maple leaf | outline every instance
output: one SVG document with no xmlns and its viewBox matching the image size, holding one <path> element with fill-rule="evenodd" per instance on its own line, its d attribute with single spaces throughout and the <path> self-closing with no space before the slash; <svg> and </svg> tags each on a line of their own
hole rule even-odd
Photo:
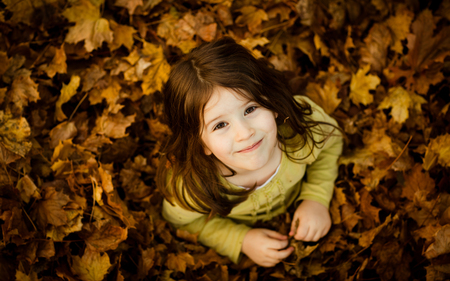
<svg viewBox="0 0 450 281">
<path fill-rule="evenodd" d="M 126 117 L 120 112 L 116 114 L 109 114 L 105 111 L 104 114 L 96 119 L 96 125 L 91 133 L 96 134 L 104 135 L 111 138 L 122 138 L 128 136 L 125 132 L 126 128 L 130 126 L 134 122 L 136 114 L 130 115 Z"/>
<path fill-rule="evenodd" d="M 243 26 L 247 25 L 249 30 L 252 34 L 256 33 L 261 30 L 261 25 L 262 21 L 266 21 L 269 19 L 267 14 L 264 10 L 256 8 L 255 6 L 245 6 L 235 11 L 239 11 L 242 15 L 238 16 L 235 21 L 235 23 L 239 26 Z"/>
<path fill-rule="evenodd" d="M 341 101 L 338 97 L 338 93 L 340 89 L 329 79 L 327 79 L 323 86 L 316 83 L 310 82 L 306 88 L 306 95 L 312 99 L 316 103 L 324 109 L 327 114 L 332 114 L 339 105 Z"/>
<path fill-rule="evenodd" d="M 76 22 L 75 26 L 70 27 L 68 33 L 65 38 L 65 42 L 72 43 L 77 43 L 84 40 L 84 46 L 87 51 L 90 52 L 97 48 L 101 47 L 103 42 L 111 43 L 113 40 L 113 33 L 110 29 L 108 20 L 100 17 L 100 8 L 95 6 L 88 0 L 79 0 L 71 7 L 66 9 L 62 14 L 71 22 Z"/>
<path fill-rule="evenodd" d="M 67 222 L 65 225 L 57 226 L 50 225 L 46 232 L 46 238 L 50 238 L 54 241 L 63 241 L 64 238 L 71 233 L 77 232 L 82 230 L 83 225 L 82 221 L 83 217 L 83 209 L 79 208 L 79 205 L 72 202 L 67 205 L 63 208 L 67 217 Z"/>
<path fill-rule="evenodd" d="M 151 66 L 147 69 L 142 78 L 143 81 L 141 86 L 143 91 L 143 94 L 146 95 L 152 94 L 157 91 L 161 91 L 163 84 L 167 81 L 170 70 L 170 66 L 164 56 L 163 51 L 161 46 L 157 46 L 150 43 L 144 42 L 144 47 L 142 51 L 143 56 L 147 58 L 151 62 Z"/>
<path fill-rule="evenodd" d="M 77 92 L 80 82 L 80 77 L 76 75 L 73 75 L 68 85 L 64 84 L 61 90 L 61 94 L 58 99 L 56 103 L 56 108 L 55 112 L 57 120 L 60 121 L 67 119 L 67 117 L 62 110 L 61 106 L 65 103 L 69 101 Z"/>
<path fill-rule="evenodd" d="M 430 259 L 435 258 L 440 255 L 445 254 L 450 252 L 450 225 L 445 225 L 440 229 L 439 229 L 435 235 L 435 242 L 428 247 L 424 254 L 426 258 Z"/>
<path fill-rule="evenodd" d="M 53 78 L 56 74 L 57 73 L 67 73 L 66 52 L 65 54 L 64 45 L 63 43 L 59 48 L 51 47 L 51 48 L 54 53 L 54 55 L 52 61 L 46 64 L 39 65 L 39 69 L 43 71 L 47 74 L 48 77 Z"/>
<path fill-rule="evenodd" d="M 403 87 L 399 86 L 398 87 L 390 88 L 388 92 L 388 96 L 384 98 L 377 108 L 381 109 L 392 108 L 390 114 L 394 120 L 399 123 L 403 123 L 408 119 L 409 115 L 409 109 L 415 109 L 419 114 L 421 111 L 421 105 L 426 103 L 426 100 L 424 98 L 406 90 Z"/>
<path fill-rule="evenodd" d="M 38 225 L 44 230 L 48 223 L 57 226 L 61 226 L 67 224 L 68 219 L 65 212 L 63 208 L 68 203 L 71 201 L 68 195 L 64 194 L 62 191 L 58 191 L 53 187 L 47 187 L 42 190 L 42 199 L 38 200 L 34 208 L 34 216 L 36 217 Z"/>
<path fill-rule="evenodd" d="M 107 273 L 111 265 L 109 256 L 105 253 L 102 254 L 96 251 L 86 249 L 82 257 L 76 256 L 72 256 L 72 262 L 71 271 L 76 275 L 83 281 L 102 281 Z"/>
<path fill-rule="evenodd" d="M 115 3 L 116 6 L 122 7 L 127 9 L 129 14 L 129 15 L 133 15 L 137 6 L 144 6 L 144 4 L 142 0 L 116 0 Z"/>
<path fill-rule="evenodd" d="M 395 51 L 400 54 L 403 54 L 403 46 L 401 41 L 405 39 L 410 32 L 410 26 L 412 21 L 414 17 L 414 13 L 408 10 L 405 5 L 399 5 L 396 10 L 395 16 L 389 17 L 386 21 L 387 26 L 388 26 L 392 33 L 392 40 L 391 49 Z"/>
<path fill-rule="evenodd" d="M 369 90 L 374 90 L 380 82 L 379 77 L 370 74 L 366 75 L 369 72 L 370 66 L 369 64 L 358 70 L 356 74 L 352 74 L 352 77 L 350 85 L 350 92 L 349 96 L 353 103 L 357 105 L 360 103 L 364 105 L 368 105 L 369 103 L 373 102 L 373 96 L 369 92 Z"/>
<path fill-rule="evenodd" d="M 176 254 L 170 253 L 167 258 L 166 264 L 169 269 L 185 273 L 187 265 L 191 265 L 191 266 L 195 265 L 194 259 L 189 253 L 185 252 L 180 252 L 182 253 Z"/>
<path fill-rule="evenodd" d="M 128 50 L 132 50 L 134 42 L 133 35 L 133 34 L 137 32 L 133 27 L 127 25 L 123 25 L 119 24 L 112 20 L 110 20 L 110 25 L 114 35 L 113 41 L 109 44 L 110 49 L 113 50 L 118 49 L 121 45 L 125 46 Z"/>
<path fill-rule="evenodd" d="M 35 102 L 40 99 L 39 94 L 37 90 L 38 86 L 30 77 L 31 71 L 24 69 L 19 69 L 14 74 L 13 82 L 10 89 L 7 94 L 9 103 L 13 103 L 13 108 L 15 108 L 20 112 L 22 111 L 23 107 L 28 105 L 28 102 Z"/>
<path fill-rule="evenodd" d="M 126 239 L 128 235 L 128 229 L 109 224 L 104 224 L 100 228 L 85 226 L 85 230 L 89 231 L 89 236 L 85 240 L 88 247 L 93 251 L 104 252 L 110 250 L 114 250 L 118 247 L 119 243 L 120 243 Z"/>
<path fill-rule="evenodd" d="M 412 201 L 418 199 L 422 197 L 426 198 L 427 195 L 435 190 L 435 183 L 434 181 L 427 172 L 422 172 L 422 167 L 420 164 L 416 164 L 408 175 L 405 175 L 405 185 L 402 190 L 402 197 L 405 197 Z"/>
<path fill-rule="evenodd" d="M 368 36 L 364 40 L 365 44 L 360 49 L 362 62 L 371 65 L 372 70 L 379 72 L 384 68 L 386 64 L 387 52 L 387 47 L 391 44 L 392 40 L 390 31 L 385 24 L 376 23 L 370 30 Z"/>
<path fill-rule="evenodd" d="M 10 151 L 23 157 L 29 152 L 32 146 L 31 142 L 26 141 L 30 135 L 30 128 L 27 120 L 23 117 L 17 118 L 19 119 L 14 119 L 11 114 L 5 114 L 4 111 L 0 111 L 0 139 L 4 147 Z"/>
<path fill-rule="evenodd" d="M 252 51 L 253 55 L 257 58 L 262 58 L 263 56 L 259 50 L 255 49 L 258 46 L 263 46 L 270 42 L 266 37 L 256 37 L 258 38 L 252 37 L 248 37 L 245 39 L 240 41 L 239 44 L 243 46 Z"/>
<path fill-rule="evenodd" d="M 450 134 L 446 134 L 436 137 L 435 139 L 431 139 L 429 144 L 426 150 L 425 157 L 423 165 L 426 170 L 430 170 L 436 161 L 441 165 L 445 167 L 450 167 L 450 148 L 447 143 L 450 143 Z"/>
<path fill-rule="evenodd" d="M 101 103 L 105 99 L 109 106 L 106 111 L 110 113 L 117 114 L 119 110 L 123 108 L 123 105 L 117 103 L 121 97 L 120 93 L 122 88 L 118 81 L 114 80 L 109 77 L 111 81 L 109 81 L 109 85 L 105 88 L 100 90 L 101 89 L 93 89 L 89 94 L 89 100 L 91 105 Z"/>
</svg>

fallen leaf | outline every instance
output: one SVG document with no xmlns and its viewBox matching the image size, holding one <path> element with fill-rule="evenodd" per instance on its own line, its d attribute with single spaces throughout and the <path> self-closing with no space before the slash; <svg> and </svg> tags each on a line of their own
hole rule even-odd
<svg viewBox="0 0 450 281">
<path fill-rule="evenodd" d="M 102 254 L 98 252 L 86 249 L 82 257 L 76 256 L 72 256 L 72 262 L 71 271 L 79 278 L 84 281 L 103 281 L 104 277 L 108 272 L 111 266 L 110 259 L 107 253 Z"/>
<path fill-rule="evenodd" d="M 450 134 L 445 134 L 430 140 L 430 142 L 426 150 L 425 156 L 425 160 L 429 160 L 424 162 L 424 166 L 429 168 L 427 170 L 431 168 L 433 165 L 429 162 L 433 162 L 432 155 L 436 155 L 433 157 L 437 157 L 437 162 L 441 165 L 445 167 L 450 167 L 450 146 L 447 144 L 450 143 Z"/>
<path fill-rule="evenodd" d="M 111 138 L 122 138 L 128 136 L 125 132 L 126 128 L 130 126 L 134 122 L 135 118 L 135 114 L 124 117 L 122 113 L 120 112 L 116 114 L 110 114 L 106 113 L 103 115 L 98 117 L 96 121 L 96 125 L 93 130 L 93 133 L 98 133 L 96 134 L 104 135 Z"/>
<path fill-rule="evenodd" d="M 4 111 L 0 111 L 0 139 L 4 147 L 10 151 L 23 157 L 29 152 L 32 146 L 31 142 L 27 141 L 30 134 L 30 128 L 27 120 L 23 117 L 16 119 L 10 114 L 5 114 Z"/>
<path fill-rule="evenodd" d="M 450 252 L 450 225 L 445 225 L 440 230 L 439 229 L 435 235 L 435 242 L 428 247 L 424 254 L 426 258 L 431 259 L 436 257 Z"/>
<path fill-rule="evenodd" d="M 377 23 L 372 26 L 369 32 L 368 36 L 364 40 L 364 45 L 360 48 L 362 62 L 370 65 L 372 70 L 378 72 L 385 68 L 387 59 L 388 47 L 392 41 L 391 33 L 388 27 L 385 24 Z"/>
<path fill-rule="evenodd" d="M 390 221 L 391 223 L 392 219 L 390 215 L 386 218 L 386 219 L 384 223 L 383 223 L 377 227 L 369 230 L 362 233 L 358 243 L 360 246 L 365 248 L 370 246 L 371 245 L 373 240 Z"/>
<path fill-rule="evenodd" d="M 20 179 L 17 183 L 17 184 L 16 188 L 19 190 L 21 198 L 25 203 L 29 203 L 30 199 L 33 198 L 40 199 L 41 197 L 39 191 L 37 187 L 28 175 L 26 175 Z"/>
<path fill-rule="evenodd" d="M 55 148 L 59 143 L 66 140 L 71 139 L 77 135 L 77 129 L 74 122 L 68 122 L 66 121 L 56 126 L 51 130 L 49 134 L 50 136 L 50 146 L 51 148 Z"/>
<path fill-rule="evenodd" d="M 170 253 L 167 258 L 166 264 L 169 269 L 171 270 L 178 271 L 184 273 L 185 273 L 187 265 L 191 266 L 195 265 L 194 259 L 189 253 L 185 252 L 180 252 L 182 253 L 176 254 Z"/>
<path fill-rule="evenodd" d="M 114 35 L 113 41 L 109 44 L 111 50 L 115 50 L 119 48 L 119 47 L 123 45 L 124 46 L 130 51 L 133 47 L 134 42 L 133 35 L 133 34 L 137 32 L 133 27 L 127 25 L 123 25 L 119 24 L 112 20 L 109 21 L 109 22 Z"/>
<path fill-rule="evenodd" d="M 405 185 L 402 190 L 402 197 L 405 197 L 412 201 L 419 199 L 421 197 L 425 197 L 430 193 L 432 193 L 435 189 L 435 182 L 430 176 L 428 172 L 422 172 L 422 165 L 416 164 L 413 168 L 408 174 L 404 176 L 405 178 Z"/>
<path fill-rule="evenodd" d="M 113 33 L 110 29 L 108 20 L 100 17 L 100 7 L 97 7 L 88 0 L 80 0 L 65 10 L 62 14 L 65 17 L 71 22 L 76 22 L 75 26 L 70 27 L 68 33 L 65 38 L 65 42 L 70 43 L 77 43 L 84 40 L 84 46 L 87 51 L 90 52 L 102 46 L 103 42 L 111 43 L 113 40 Z"/>
<path fill-rule="evenodd" d="M 16 71 L 14 75 L 13 81 L 10 89 L 7 93 L 8 101 L 13 104 L 14 107 L 20 112 L 22 111 L 24 106 L 27 106 L 29 102 L 37 102 L 40 98 L 38 90 L 37 92 L 38 85 L 30 78 L 31 72 L 26 69 L 21 69 Z"/>
<path fill-rule="evenodd" d="M 57 48 L 52 47 L 54 50 L 54 56 L 51 62 L 39 66 L 39 69 L 45 72 L 46 73 L 48 77 L 52 78 L 58 73 L 62 74 L 67 72 L 66 54 L 64 48 L 64 44 L 62 44 L 59 49 Z"/>
<path fill-rule="evenodd" d="M 396 10 L 395 16 L 390 16 L 386 21 L 387 26 L 389 27 L 392 33 L 392 40 L 391 49 L 395 51 L 400 54 L 404 54 L 403 53 L 404 46 L 403 48 L 402 42 L 407 36 L 410 32 L 410 27 L 411 23 L 414 18 L 414 13 L 408 10 L 405 5 L 399 5 Z"/>
<path fill-rule="evenodd" d="M 68 85 L 64 84 L 61 90 L 61 94 L 58 99 L 56 103 L 56 109 L 55 113 L 57 121 L 62 121 L 66 119 L 67 119 L 67 117 L 62 110 L 62 105 L 70 100 L 73 96 L 77 94 L 77 90 L 80 84 L 80 77 L 76 75 L 73 75 Z"/>
<path fill-rule="evenodd" d="M 352 74 L 352 77 L 350 85 L 350 92 L 349 96 L 353 103 L 357 105 L 362 104 L 367 105 L 373 101 L 373 97 L 369 92 L 369 90 L 374 90 L 380 82 L 379 77 L 370 74 L 366 75 L 369 72 L 370 66 L 369 64 L 358 70 L 356 74 Z"/>
<path fill-rule="evenodd" d="M 409 115 L 409 110 L 413 108 L 417 110 L 419 114 L 421 111 L 421 105 L 426 103 L 426 100 L 424 98 L 406 90 L 402 87 L 395 87 L 388 90 L 388 96 L 379 104 L 378 108 L 381 109 L 392 108 L 390 114 L 394 120 L 399 123 L 403 123 L 408 119 Z"/>
<path fill-rule="evenodd" d="M 55 226 L 61 226 L 67 224 L 68 219 L 64 210 L 64 206 L 71 201 L 68 195 L 64 194 L 62 191 L 58 191 L 53 187 L 46 187 L 41 191 L 42 199 L 37 201 L 35 204 L 33 212 L 38 224 L 42 228 L 40 229 L 45 229 L 48 224 L 51 224 Z"/>
<path fill-rule="evenodd" d="M 133 15 L 137 6 L 144 6 L 144 4 L 142 0 L 116 0 L 115 3 L 116 6 L 122 7 L 127 9 L 129 14 L 132 15 Z"/>
<path fill-rule="evenodd" d="M 332 114 L 342 101 L 338 97 L 339 88 L 331 80 L 327 79 L 323 86 L 316 83 L 310 82 L 306 88 L 306 95 L 312 99 L 316 103 L 324 109 L 327 114 Z"/>
<path fill-rule="evenodd" d="M 242 14 L 236 18 L 235 23 L 239 26 L 247 26 L 250 32 L 254 34 L 260 31 L 262 21 L 266 21 L 269 19 L 267 14 L 264 10 L 256 8 L 255 6 L 245 6 L 237 10 Z"/>
<path fill-rule="evenodd" d="M 87 247 L 93 251 L 104 252 L 110 250 L 115 250 L 119 245 L 123 241 L 128 237 L 128 230 L 119 226 L 115 226 L 110 224 L 105 224 L 99 228 L 91 227 L 89 235 L 85 240 Z"/>
</svg>

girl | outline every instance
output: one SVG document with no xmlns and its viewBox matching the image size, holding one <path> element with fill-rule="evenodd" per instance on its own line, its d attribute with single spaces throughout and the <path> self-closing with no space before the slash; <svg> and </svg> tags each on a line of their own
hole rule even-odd
<svg viewBox="0 0 450 281">
<path fill-rule="evenodd" d="M 249 51 L 228 37 L 203 45 L 193 50 L 173 68 L 163 91 L 165 113 L 172 132 L 163 151 L 156 178 L 157 184 L 165 197 L 163 204 L 163 217 L 177 228 L 198 234 L 198 241 L 238 263 L 242 253 L 261 266 L 272 267 L 292 253 L 294 247 L 288 247 L 288 237 L 272 230 L 251 227 L 257 220 L 269 220 L 273 217 L 286 212 L 286 208 L 292 204 L 297 204 L 292 225 L 289 235 L 304 241 L 317 241 L 330 230 L 331 221 L 328 209 L 337 175 L 337 160 L 342 150 L 342 142 L 337 123 L 307 97 L 299 96 L 293 97 L 282 75 L 262 60 L 255 59 Z"/>
</svg>

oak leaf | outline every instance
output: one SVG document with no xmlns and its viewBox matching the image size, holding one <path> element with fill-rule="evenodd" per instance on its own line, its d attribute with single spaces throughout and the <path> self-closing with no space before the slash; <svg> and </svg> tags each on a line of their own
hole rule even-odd
<svg viewBox="0 0 450 281">
<path fill-rule="evenodd" d="M 398 123 L 403 123 L 408 119 L 409 115 L 409 109 L 415 109 L 419 113 L 421 113 L 421 104 L 427 103 L 423 97 L 419 96 L 412 92 L 405 90 L 403 87 L 400 86 L 389 89 L 388 96 L 384 98 L 377 108 L 382 109 L 392 108 L 390 114 L 394 120 Z"/>
<path fill-rule="evenodd" d="M 111 266 L 110 259 L 107 253 L 102 254 L 96 251 L 92 251 L 86 248 L 82 257 L 76 256 L 72 256 L 72 264 L 71 269 L 73 273 L 78 276 L 81 280 L 86 281 L 103 281 L 104 277 L 108 272 Z"/>
<path fill-rule="evenodd" d="M 350 92 L 349 96 L 353 103 L 357 105 L 361 104 L 366 105 L 373 102 L 373 96 L 369 92 L 369 90 L 374 90 L 380 82 L 380 78 L 377 76 L 369 74 L 365 75 L 369 72 L 370 66 L 369 64 L 358 70 L 356 74 L 352 74 L 352 77 L 350 85 Z"/>
<path fill-rule="evenodd" d="M 4 111 L 0 111 L 0 140 L 3 146 L 10 151 L 23 157 L 29 152 L 32 146 L 31 142 L 27 141 L 27 140 L 30 135 L 30 128 L 27 121 L 23 116 L 15 120 L 11 114 L 5 114 Z"/>
<path fill-rule="evenodd" d="M 426 258 L 430 259 L 435 258 L 440 255 L 445 254 L 450 252 L 450 225 L 444 225 L 435 235 L 435 242 L 428 247 L 424 254 Z"/>
<path fill-rule="evenodd" d="M 238 16 L 235 21 L 235 23 L 239 26 L 248 26 L 248 30 L 253 34 L 258 32 L 261 28 L 261 25 L 262 21 L 266 21 L 269 19 L 267 14 L 265 11 L 254 6 L 245 6 L 235 11 L 239 11 L 242 15 Z"/>
<path fill-rule="evenodd" d="M 66 9 L 62 14 L 65 17 L 71 22 L 76 22 L 75 26 L 70 27 L 68 33 L 65 38 L 65 42 L 77 44 L 76 43 L 84 40 L 84 46 L 87 51 L 90 52 L 102 46 L 103 42 L 111 43 L 113 40 L 113 33 L 110 29 L 108 20 L 100 17 L 100 7 L 94 5 L 88 0 L 79 0 L 72 6 Z"/>
</svg>

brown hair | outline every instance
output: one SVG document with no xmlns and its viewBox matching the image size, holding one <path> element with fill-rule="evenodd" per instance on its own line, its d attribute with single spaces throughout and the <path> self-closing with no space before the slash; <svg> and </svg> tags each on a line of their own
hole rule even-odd
<svg viewBox="0 0 450 281">
<path fill-rule="evenodd" d="M 184 208 L 213 216 L 217 214 L 225 216 L 238 204 L 245 201 L 254 188 L 238 190 L 229 189 L 221 183 L 219 170 L 216 164 L 219 160 L 212 154 L 206 156 L 201 138 L 204 108 L 216 86 L 228 88 L 272 111 L 278 113 L 277 122 L 278 128 L 285 122 L 291 133 L 286 135 L 278 132 L 278 141 L 284 145 L 293 146 L 286 141 L 298 135 L 300 140 L 294 147 L 299 150 L 307 144 L 308 140 L 312 141 L 312 149 L 325 141 L 315 142 L 312 136 L 312 128 L 322 123 L 310 120 L 306 117 L 312 114 L 311 106 L 307 103 L 298 103 L 294 98 L 283 75 L 272 67 L 264 60 L 258 60 L 244 47 L 236 43 L 233 39 L 226 37 L 202 45 L 194 49 L 173 67 L 163 90 L 164 100 L 164 109 L 168 124 L 172 131 L 163 149 L 156 177 L 156 184 L 169 202 L 173 204 L 172 198 Z M 291 160 L 300 160 L 288 155 Z M 230 167 L 231 174 L 236 174 Z"/>
</svg>

